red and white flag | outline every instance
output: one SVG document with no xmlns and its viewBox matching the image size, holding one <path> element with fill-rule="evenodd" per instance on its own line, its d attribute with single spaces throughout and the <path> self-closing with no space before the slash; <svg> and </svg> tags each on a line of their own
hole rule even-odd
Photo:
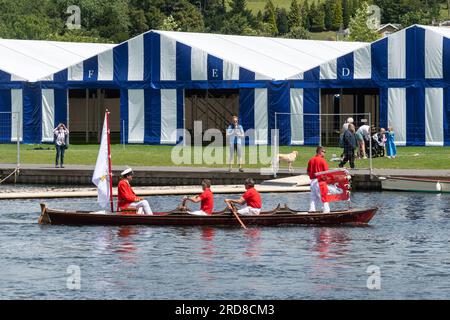
<svg viewBox="0 0 450 320">
<path fill-rule="evenodd" d="M 318 180 L 322 198 L 322 202 L 327 202 L 346 201 L 350 199 L 350 177 L 349 172 L 345 169 L 336 169 L 332 170 L 320 172 L 315 174 Z"/>
</svg>

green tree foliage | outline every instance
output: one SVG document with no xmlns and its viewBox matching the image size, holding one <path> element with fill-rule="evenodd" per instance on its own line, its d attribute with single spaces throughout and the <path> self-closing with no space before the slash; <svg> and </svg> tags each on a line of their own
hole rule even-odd
<svg viewBox="0 0 450 320">
<path fill-rule="evenodd" d="M 343 12 L 342 13 L 343 25 L 344 29 L 347 28 L 350 20 L 351 14 L 351 9 L 349 5 L 349 1 L 347 0 L 342 0 L 342 8 Z"/>
<path fill-rule="evenodd" d="M 333 16 L 331 30 L 338 30 L 342 27 L 343 23 L 343 13 L 342 4 L 341 0 L 334 0 L 333 9 Z"/>
<path fill-rule="evenodd" d="M 325 14 L 322 5 L 318 3 L 317 5 L 313 2 L 310 7 L 309 14 L 309 19 L 311 24 L 310 29 L 311 31 L 316 32 L 320 32 L 325 30 Z"/>
<path fill-rule="evenodd" d="M 278 32 L 276 17 L 276 12 L 275 7 L 272 1 L 273 0 L 267 0 L 264 10 L 264 21 L 269 24 L 270 29 L 271 27 L 272 32 L 271 32 L 273 36 L 277 36 Z"/>
<path fill-rule="evenodd" d="M 289 32 L 289 23 L 288 14 L 285 8 L 276 8 L 276 22 L 277 28 L 279 35 L 284 35 Z"/>
<path fill-rule="evenodd" d="M 302 26 L 302 15 L 301 8 L 298 3 L 297 0 L 292 0 L 290 7 L 290 10 L 288 16 L 289 30 L 294 29 L 299 27 Z"/>
<path fill-rule="evenodd" d="M 292 28 L 288 34 L 286 36 L 287 38 L 296 39 L 310 39 L 311 37 L 311 36 L 310 32 L 301 26 L 297 26 L 297 27 Z"/>
<path fill-rule="evenodd" d="M 362 3 L 360 7 L 356 12 L 355 16 L 350 20 L 349 27 L 350 31 L 349 40 L 353 41 L 370 42 L 377 40 L 379 38 L 379 34 L 375 31 L 371 29 L 367 26 L 368 12 L 367 14 L 368 8 L 368 3 Z"/>
</svg>

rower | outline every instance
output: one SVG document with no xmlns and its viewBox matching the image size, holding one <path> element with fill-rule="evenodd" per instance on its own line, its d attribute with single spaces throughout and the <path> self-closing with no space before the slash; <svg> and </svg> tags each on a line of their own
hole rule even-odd
<svg viewBox="0 0 450 320">
<path fill-rule="evenodd" d="M 225 203 L 230 207 L 233 203 L 236 204 L 242 205 L 246 202 L 247 206 L 239 210 L 238 209 L 238 214 L 243 215 L 259 215 L 261 210 L 262 204 L 261 197 L 258 191 L 254 187 L 255 184 L 253 178 L 248 178 L 244 181 L 246 192 L 242 195 L 240 199 L 236 200 L 230 199 L 225 199 Z"/>
<path fill-rule="evenodd" d="M 322 203 L 322 199 L 318 180 L 315 175 L 317 172 L 328 171 L 329 169 L 328 165 L 324 157 L 326 152 L 325 148 L 319 145 L 316 149 L 316 155 L 310 159 L 308 163 L 307 172 L 311 180 L 310 188 L 311 190 L 311 194 L 310 207 L 309 212 L 315 212 L 318 206 Z M 329 203 L 324 201 L 323 206 L 323 213 L 329 213 L 330 211 Z"/>
<path fill-rule="evenodd" d="M 205 179 L 201 182 L 203 193 L 197 196 L 191 197 L 184 197 L 182 206 L 185 207 L 185 202 L 188 201 L 195 203 L 201 202 L 201 206 L 200 210 L 196 211 L 188 211 L 188 214 L 200 216 L 212 215 L 213 208 L 214 206 L 214 202 L 213 195 L 210 189 L 211 185 L 211 181 L 209 179 Z"/>
<path fill-rule="evenodd" d="M 128 168 L 121 173 L 122 178 L 118 185 L 118 205 L 119 211 L 127 211 L 127 209 L 137 209 L 137 214 L 142 214 L 142 212 L 147 215 L 154 215 L 148 203 L 148 201 L 136 196 L 136 195 L 132 189 L 130 184 L 133 178 L 134 174 L 131 168 Z"/>
</svg>

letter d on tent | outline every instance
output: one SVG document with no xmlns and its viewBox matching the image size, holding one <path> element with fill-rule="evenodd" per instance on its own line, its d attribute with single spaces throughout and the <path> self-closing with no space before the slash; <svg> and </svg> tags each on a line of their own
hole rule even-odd
<svg viewBox="0 0 450 320">
<path fill-rule="evenodd" d="M 350 74 L 350 69 L 348 68 L 342 68 L 342 77 L 348 77 Z"/>
</svg>

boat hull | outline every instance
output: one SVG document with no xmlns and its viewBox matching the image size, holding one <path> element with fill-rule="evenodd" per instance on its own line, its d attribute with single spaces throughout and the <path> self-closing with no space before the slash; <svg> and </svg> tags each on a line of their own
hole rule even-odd
<svg viewBox="0 0 450 320">
<path fill-rule="evenodd" d="M 423 192 L 444 193 L 450 193 L 450 180 L 443 180 L 420 178 L 398 177 L 388 177 L 381 180 L 382 190 L 399 191 Z"/>
<path fill-rule="evenodd" d="M 214 214 L 211 216 L 194 216 L 183 213 L 157 213 L 152 216 L 129 214 L 102 214 L 83 212 L 71 212 L 44 208 L 39 222 L 56 225 L 141 225 L 164 226 L 239 226 L 239 223 L 235 217 L 229 213 Z M 263 213 L 257 216 L 239 216 L 246 226 L 269 226 L 292 225 L 329 225 L 352 224 L 367 224 L 373 217 L 378 208 L 372 208 L 370 209 L 355 209 L 348 211 L 340 211 L 328 213 L 312 213 L 291 211 Z"/>
</svg>

